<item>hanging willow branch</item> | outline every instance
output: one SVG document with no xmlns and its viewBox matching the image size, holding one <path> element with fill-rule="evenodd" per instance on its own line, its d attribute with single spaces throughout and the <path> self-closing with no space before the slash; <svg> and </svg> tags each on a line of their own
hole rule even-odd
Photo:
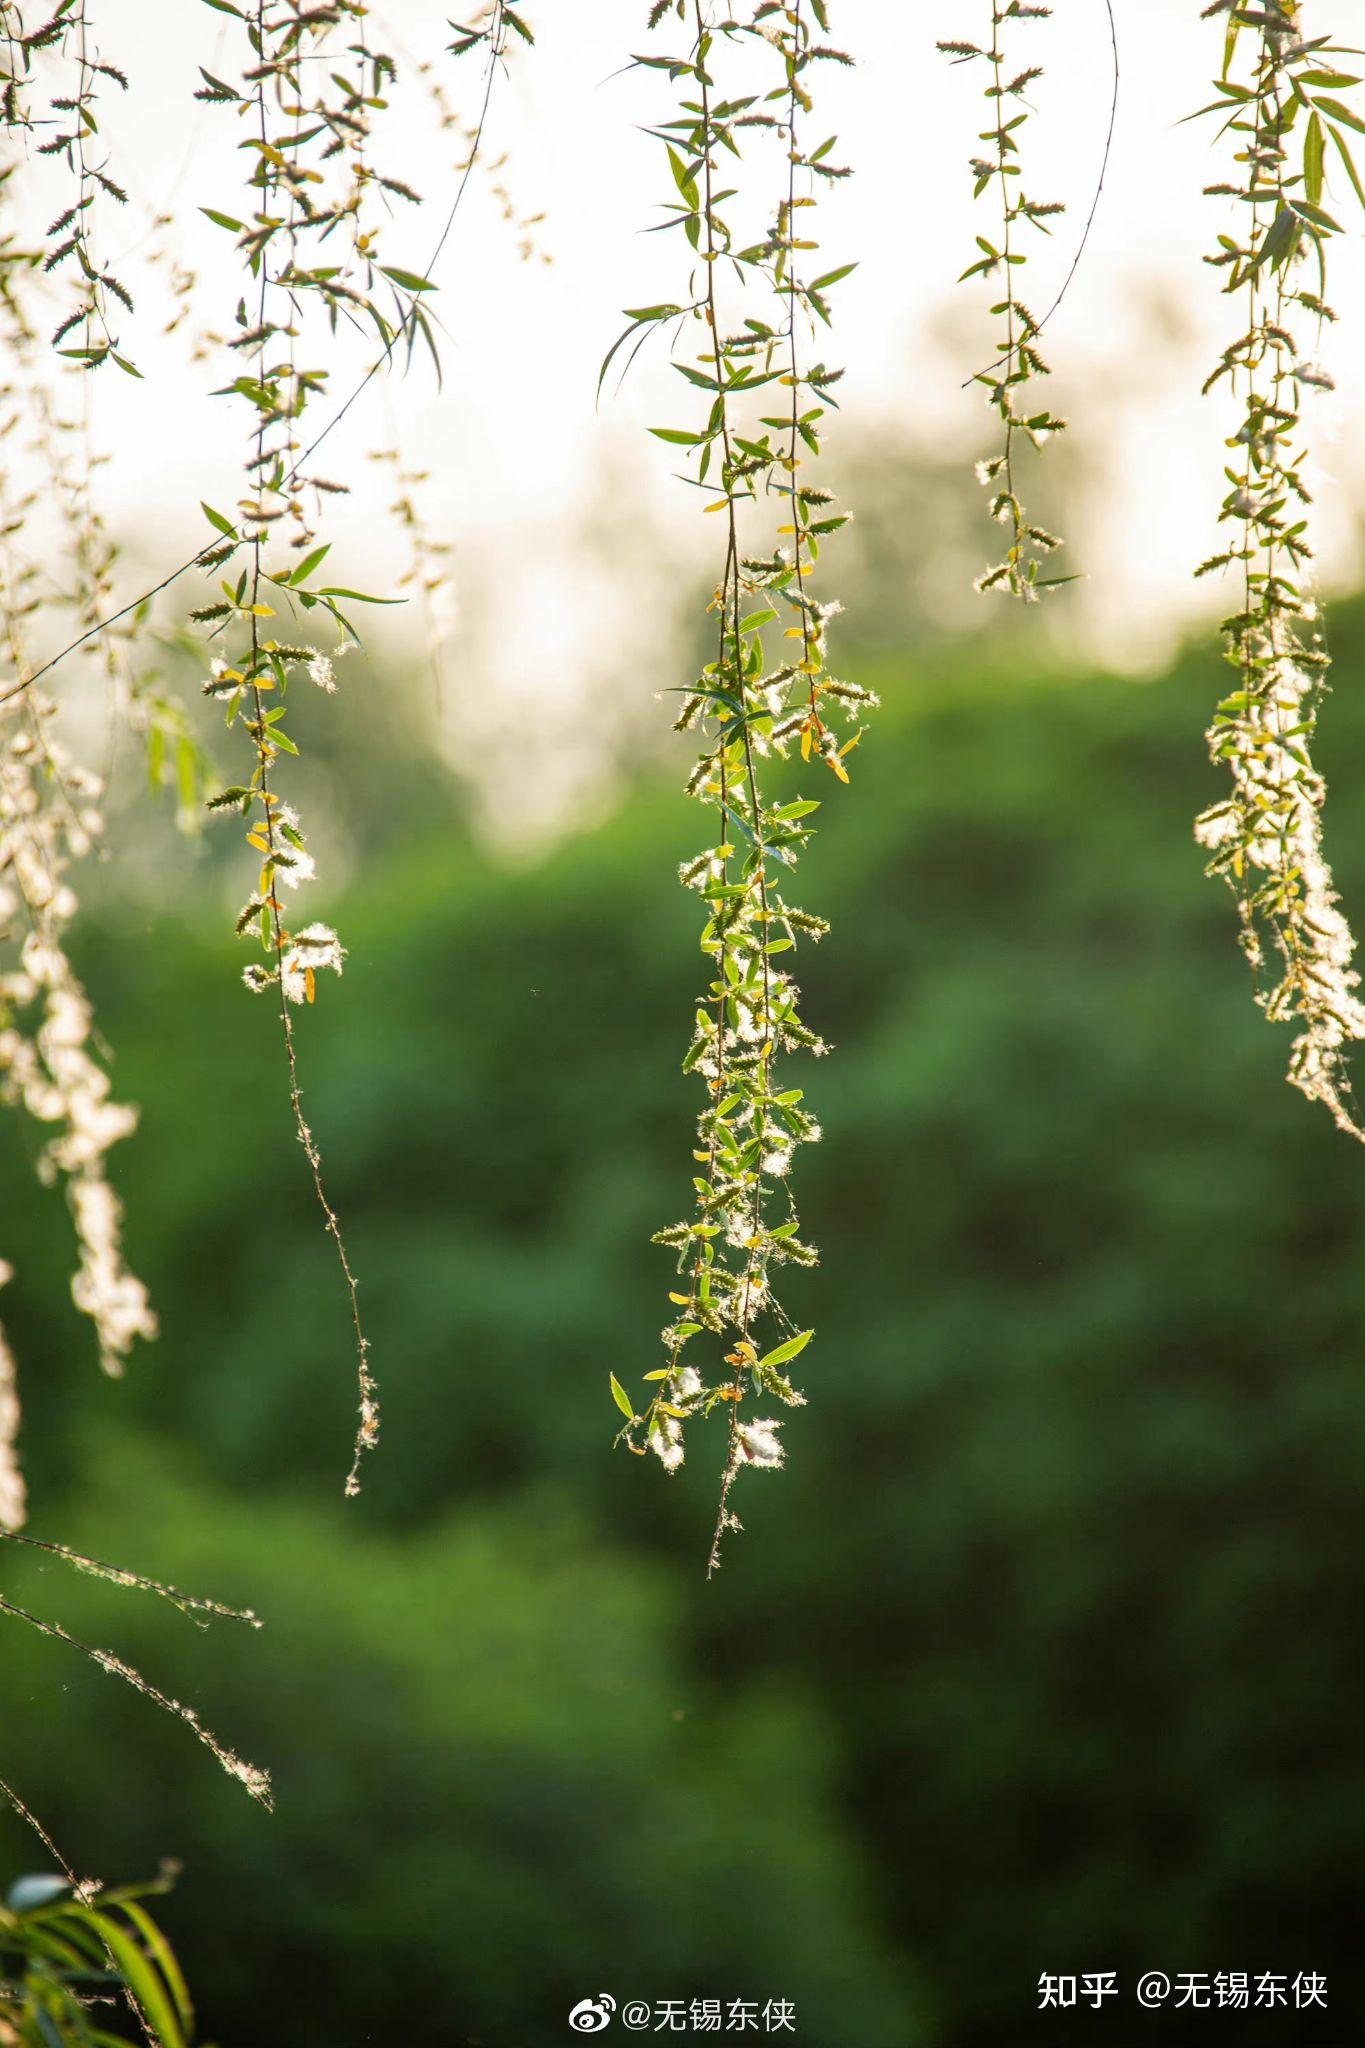
<svg viewBox="0 0 1365 2048">
<path fill-rule="evenodd" d="M 1019 297 L 1017 274 L 1029 260 L 1021 244 L 1026 226 L 1049 234 L 1048 221 L 1065 210 L 1062 203 L 1031 200 L 1023 190 L 1019 134 L 1028 118 L 1027 91 L 1044 73 L 1036 64 L 1011 74 L 1006 39 L 1009 26 L 1049 17 L 1052 9 L 1018 0 L 991 0 L 989 45 L 953 40 L 940 40 L 937 48 L 958 64 L 983 63 L 987 68 L 987 124 L 978 137 L 984 152 L 971 158 L 975 200 L 991 195 L 998 209 L 999 224 L 991 236 L 977 234 L 978 257 L 962 274 L 959 283 L 982 277 L 995 283 L 1003 294 L 990 313 L 1005 323 L 997 339 L 998 359 L 976 377 L 1002 426 L 1000 451 L 977 464 L 977 479 L 991 491 L 990 512 L 1010 533 L 1006 556 L 976 579 L 977 591 L 1001 591 L 1026 601 L 1073 578 L 1039 575 L 1041 565 L 1063 543 L 1029 519 L 1019 495 L 1016 474 L 1021 436 L 1036 450 L 1067 424 L 1045 407 L 1038 407 L 1028 387 L 1051 372 L 1035 346 L 1043 326 Z"/>
<path fill-rule="evenodd" d="M 39 146 L 40 154 L 61 157 L 71 174 L 75 189 L 71 200 L 46 231 L 49 248 L 44 267 L 48 272 L 62 268 L 72 281 L 72 305 L 53 335 L 63 354 L 90 371 L 111 360 L 128 375 L 140 374 L 118 345 L 118 310 L 133 313 L 133 298 L 102 252 L 97 231 L 100 200 L 126 205 L 128 195 L 109 173 L 107 162 L 101 156 L 100 101 L 112 88 L 121 94 L 129 88 L 126 74 L 99 54 L 89 0 L 61 0 L 54 19 L 60 26 L 60 45 L 72 72 L 67 90 L 54 96 L 49 106 L 53 131 Z"/>
<path fill-rule="evenodd" d="M 1346 1071 L 1348 1046 L 1365 1038 L 1353 935 L 1343 915 L 1323 851 L 1321 815 L 1327 791 L 1310 753 L 1328 665 L 1319 610 L 1308 587 L 1312 549 L 1300 419 L 1301 398 L 1332 381 L 1305 351 L 1303 331 L 1335 318 L 1325 300 L 1328 248 L 1342 227 L 1325 206 L 1329 141 L 1356 197 L 1365 202 L 1346 131 L 1362 129 L 1361 119 L 1338 95 L 1358 82 L 1333 64 L 1340 52 L 1328 36 L 1307 37 L 1295 0 L 1266 0 L 1251 9 L 1220 0 L 1203 14 L 1226 17 L 1223 64 L 1212 106 L 1232 144 L 1238 175 L 1207 190 L 1237 203 L 1238 222 L 1208 261 L 1227 272 L 1226 291 L 1243 310 L 1245 329 L 1227 348 L 1204 390 L 1228 380 L 1242 409 L 1221 515 L 1231 540 L 1197 572 L 1234 571 L 1240 582 L 1240 606 L 1222 625 L 1238 687 L 1221 701 L 1208 736 L 1213 759 L 1231 772 L 1232 793 L 1198 818 L 1195 835 L 1238 898 L 1243 949 L 1256 973 L 1274 964 L 1257 998 L 1270 1020 L 1292 1019 L 1299 1027 L 1288 1062 L 1290 1082 L 1326 1106 L 1340 1128 L 1365 1141 Z M 1238 56 L 1250 53 L 1242 76 L 1235 75 Z"/>
<path fill-rule="evenodd" d="M 781 956 L 828 928 L 787 898 L 787 878 L 810 835 L 815 800 L 780 801 L 765 788 L 764 764 L 796 747 L 847 783 L 846 757 L 862 732 L 840 742 L 829 720 L 873 703 L 872 694 L 829 673 L 825 629 L 839 607 L 813 590 L 822 540 L 846 522 L 809 472 L 838 373 L 806 350 L 809 332 L 829 320 L 828 294 L 854 266 L 814 270 L 812 214 L 820 181 L 847 175 L 831 158 L 835 138 L 809 141 L 812 73 L 821 62 L 850 60 L 813 39 L 829 29 L 823 0 L 759 5 L 741 15 L 678 3 L 653 9 L 651 26 L 675 11 L 694 32 L 687 55 L 636 60 L 665 70 L 681 88 L 680 112 L 659 127 L 677 197 L 669 209 L 694 255 L 686 302 L 636 310 L 616 349 L 675 318 L 696 338 L 695 353 L 674 366 L 707 407 L 700 424 L 652 429 L 660 440 L 689 452 L 691 482 L 714 494 L 706 510 L 720 517 L 722 562 L 714 596 L 715 653 L 686 697 L 677 728 L 702 730 L 707 743 L 687 788 L 716 813 L 716 841 L 680 871 L 707 908 L 701 946 L 712 970 L 683 1068 L 702 1077 L 708 1098 L 698 1122 L 694 1214 L 655 1239 L 677 1250 L 680 1279 L 654 1394 L 642 1412 L 613 1377 L 613 1396 L 629 1420 L 618 1441 L 653 1450 L 669 1472 L 683 1463 L 685 1424 L 719 1410 L 726 1416 L 727 1446 L 710 1569 L 732 1527 L 731 1490 L 740 1469 L 782 1465 L 781 1421 L 753 1413 L 752 1403 L 802 1404 L 784 1370 L 813 1335 L 792 1326 L 773 1293 L 774 1272 L 785 1264 L 813 1264 L 786 1180 L 796 1146 L 819 1138 L 819 1127 L 779 1071 L 786 1053 L 827 1049 L 801 1021 L 797 986 Z M 773 225 L 748 247 L 731 231 L 733 193 L 720 183 L 747 140 L 778 145 Z M 751 93 L 720 73 L 756 50 L 779 68 L 778 83 Z M 717 1340 L 725 1371 L 684 1363 L 685 1348 L 702 1336 Z M 782 620 L 787 648 L 775 667 L 765 654 L 764 631 Z M 749 524 L 767 526 L 768 552 L 745 552 Z M 740 303 L 722 303 L 721 270 Z"/>
<path fill-rule="evenodd" d="M 214 565 L 223 566 L 243 548 L 247 560 L 216 601 L 193 614 L 228 651 L 215 658 L 206 691 L 224 701 L 228 726 L 240 724 L 251 747 L 251 778 L 218 794 L 209 807 L 241 812 L 258 880 L 238 919 L 237 932 L 256 934 L 263 957 L 244 970 L 248 988 L 278 996 L 291 1109 L 322 1215 L 341 1269 L 356 1343 L 359 1419 L 346 1493 L 358 1492 L 360 1459 L 378 1438 L 379 1408 L 353 1268 L 324 1180 L 320 1151 L 302 1105 L 293 1005 L 313 1003 L 321 973 L 342 973 L 344 949 L 331 925 L 288 921 L 284 895 L 313 880 L 315 869 L 298 813 L 276 788 L 279 763 L 300 750 L 287 726 L 289 682 L 301 671 L 326 694 L 336 690 L 334 656 L 310 642 L 279 638 L 272 622 L 281 607 L 329 617 L 341 635 L 338 654 L 357 638 L 343 605 L 384 601 L 319 579 L 331 546 L 320 542 L 307 504 L 341 487 L 301 469 L 298 423 L 327 381 L 326 371 L 299 365 L 300 315 L 317 304 L 333 332 L 340 321 L 372 323 L 387 347 L 396 331 L 376 301 L 376 286 L 387 279 L 407 316 L 426 326 L 415 304 L 427 281 L 379 260 L 380 221 L 370 210 L 375 190 L 416 204 L 411 188 L 376 171 L 367 148 L 371 123 L 394 72 L 393 60 L 366 44 L 366 7 L 353 0 L 317 8 L 294 0 L 259 1 L 243 25 L 247 49 L 240 85 L 206 74 L 200 98 L 234 108 L 248 127 L 252 204 L 249 219 L 215 212 L 209 216 L 235 238 L 250 277 L 230 346 L 250 365 L 233 378 L 228 391 L 247 406 L 251 426 L 246 491 L 233 521 L 205 506 L 211 524 L 226 537 Z M 341 56 L 330 44 L 339 31 L 358 38 Z M 336 237 L 349 238 L 349 263 L 335 261 Z"/>
</svg>

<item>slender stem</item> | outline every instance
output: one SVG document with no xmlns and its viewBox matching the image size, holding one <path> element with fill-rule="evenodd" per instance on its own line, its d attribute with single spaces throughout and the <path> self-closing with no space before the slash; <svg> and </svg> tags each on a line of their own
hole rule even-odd
<svg viewBox="0 0 1365 2048">
<path fill-rule="evenodd" d="M 1012 377 L 1016 367 L 1018 346 L 1015 324 L 1015 307 L 1011 255 L 1014 212 L 1011 204 L 1007 168 L 1008 140 L 1004 124 L 1004 90 L 1001 77 L 1004 55 L 1001 40 L 1001 0 L 992 0 L 992 42 L 990 54 L 996 117 L 997 174 L 1000 186 L 1003 221 L 1003 273 L 1006 290 L 1007 345 L 1004 355 L 1006 381 Z M 1012 400 L 1006 391 L 1005 416 L 1005 479 L 1011 502 L 1016 541 L 1011 552 L 1012 566 L 1018 567 L 1019 517 L 1013 477 L 1013 447 L 1014 425 Z"/>
<path fill-rule="evenodd" d="M 709 85 L 704 59 L 698 58 L 699 86 L 704 134 L 702 162 L 705 228 L 706 310 L 713 338 L 715 376 L 724 458 L 729 532 L 728 567 L 732 580 L 733 657 L 735 694 L 741 706 L 744 790 L 755 843 L 747 864 L 756 879 L 760 908 L 760 938 L 763 985 L 762 1045 L 760 1064 L 762 1102 L 754 1113 L 761 1130 L 769 1094 L 773 1031 L 770 965 L 766 948 L 769 928 L 766 851 L 748 705 L 746 701 L 741 627 L 742 601 L 729 416 L 716 304 L 715 275 L 718 254 L 713 229 L 714 174 Z M 708 1579 L 718 1569 L 723 1538 L 730 1520 L 729 1498 L 740 1457 L 740 1416 L 748 1361 L 743 1348 L 752 1322 L 754 1282 L 760 1256 L 764 1182 L 761 1145 L 756 1163 L 751 1218 L 751 1238 L 736 1325 L 738 1333 L 729 1396 L 728 1442 L 716 1520 L 706 1568 Z M 704 34 L 701 0 L 694 0 L 699 52 Z M 717 1009 L 724 1011 L 724 974 L 722 969 Z M 725 785 L 724 748 L 721 752 L 722 790 Z"/>
</svg>

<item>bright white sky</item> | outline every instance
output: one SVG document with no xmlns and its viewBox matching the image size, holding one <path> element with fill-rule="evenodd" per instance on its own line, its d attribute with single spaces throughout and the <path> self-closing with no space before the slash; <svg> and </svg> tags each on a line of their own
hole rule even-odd
<svg viewBox="0 0 1365 2048">
<path fill-rule="evenodd" d="M 546 214 L 527 263 L 477 173 L 436 278 L 448 336 L 444 393 L 424 368 L 385 383 L 330 442 L 325 467 L 355 487 L 332 524 L 338 580 L 382 588 L 402 563 L 362 457 L 394 436 L 433 475 L 427 510 L 461 559 L 496 579 L 497 614 L 481 624 L 478 666 L 504 717 L 575 721 L 604 635 L 627 647 L 640 630 L 640 562 L 582 539 L 593 506 L 637 535 L 651 532 L 670 567 L 696 562 L 711 532 L 645 427 L 676 417 L 680 386 L 661 360 L 643 357 L 620 395 L 594 407 L 598 364 L 620 327 L 619 307 L 682 296 L 677 237 L 644 235 L 667 191 L 659 147 L 640 132 L 668 95 L 656 74 L 618 73 L 629 51 L 645 47 L 645 0 L 529 0 L 538 40 L 496 87 L 488 141 L 522 212 Z M 1197 383 L 1229 331 L 1216 274 L 1199 261 L 1221 221 L 1199 190 L 1210 178 L 1211 124 L 1177 125 L 1208 93 L 1220 33 L 1189 0 L 1115 0 L 1122 60 L 1120 113 L 1108 181 L 1088 253 L 1047 341 L 1057 410 L 1074 409 L 1073 379 L 1106 414 L 1090 445 L 1107 459 L 1110 489 L 1070 548 L 1091 579 L 1063 599 L 1107 655 L 1132 668 L 1159 657 L 1192 604 L 1189 565 L 1212 549 L 1220 485 L 1217 428 Z M 860 264 L 838 295 L 837 360 L 846 363 L 845 416 L 922 422 L 971 448 L 981 400 L 957 387 L 974 362 L 950 363 L 932 337 L 947 302 L 986 310 L 953 282 L 972 256 L 976 226 L 966 165 L 980 121 L 974 68 L 952 69 L 933 47 L 938 35 L 977 35 L 985 0 L 834 0 L 833 38 L 858 56 L 856 72 L 824 66 L 820 123 L 858 173 L 821 206 L 822 261 Z M 197 318 L 225 325 L 239 291 L 229 240 L 194 213 L 203 204 L 234 212 L 241 169 L 232 114 L 192 102 L 197 73 L 236 32 L 225 16 L 187 0 L 156 6 L 156 48 L 120 53 L 147 30 L 147 0 L 106 0 L 108 51 L 134 74 L 130 104 L 107 114 L 112 172 L 145 204 L 177 208 L 186 225 L 178 253 L 198 271 Z M 206 394 L 222 375 L 158 336 L 151 315 L 124 333 L 147 379 L 99 375 L 98 438 L 117 453 L 105 485 L 116 521 L 139 561 L 160 570 L 198 540 L 197 500 L 234 501 L 241 409 Z M 1028 274 L 1030 303 L 1048 305 L 1069 263 L 1094 188 L 1110 106 L 1110 42 L 1105 0 L 1055 0 L 1052 22 L 1016 32 L 1023 60 L 1046 64 L 1028 137 L 1028 190 L 1067 201 L 1069 213 Z M 422 268 L 455 187 L 450 141 L 437 135 L 418 96 L 377 136 L 376 155 L 431 202 L 387 241 L 389 259 Z M 442 56 L 447 10 L 435 0 L 394 0 L 374 12 L 412 52 L 442 64 L 466 113 L 477 99 L 478 69 Z M 1322 355 L 1339 372 L 1360 361 L 1365 275 L 1355 216 L 1330 291 L 1344 317 Z M 1198 339 L 1194 353 L 1133 359 L 1143 285 Z M 1315 404 L 1315 442 L 1326 474 L 1364 422 L 1358 394 Z M 1345 567 L 1355 528 L 1327 485 L 1328 566 Z M 132 244 L 144 231 L 131 210 L 112 224 Z M 479 739 L 478 706 L 461 703 L 460 716 Z"/>
</svg>

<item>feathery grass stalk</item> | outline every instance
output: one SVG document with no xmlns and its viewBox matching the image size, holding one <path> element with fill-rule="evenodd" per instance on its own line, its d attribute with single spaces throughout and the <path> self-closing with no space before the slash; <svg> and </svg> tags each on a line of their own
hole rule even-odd
<svg viewBox="0 0 1365 2048">
<path fill-rule="evenodd" d="M 43 1823 L 6 1779 L 0 1776 L 0 1796 L 11 1809 L 15 1815 L 34 1835 L 58 1866 L 76 1896 L 91 1903 L 97 1895 L 97 1888 L 88 1881 L 79 1879 Z"/>
<path fill-rule="evenodd" d="M 131 1687 L 188 1728 L 228 1774 L 242 1784 L 252 1798 L 269 1808 L 272 1802 L 269 1774 L 244 1760 L 218 1738 L 194 1708 L 161 1690 L 115 1653 L 85 1643 L 55 1621 L 35 1614 L 0 1594 L 0 1613 L 75 1651 L 97 1667 Z M 124 1588 L 149 1592 L 206 1626 L 212 1618 L 236 1620 L 256 1629 L 262 1625 L 256 1614 L 185 1594 L 156 1580 L 115 1567 L 55 1543 L 41 1542 L 0 1528 L 0 1541 L 35 1549 L 82 1572 Z"/>
<path fill-rule="evenodd" d="M 149 1592 L 162 1599 L 188 1617 L 203 1616 L 202 1627 L 214 1618 L 238 1620 L 258 1629 L 262 1624 L 253 1611 L 231 1607 L 204 1597 L 187 1594 L 163 1582 L 89 1556 L 66 1545 L 9 1529 L 0 1528 L 0 1542 L 8 1541 L 66 1563 L 79 1573 L 125 1589 Z"/>
<path fill-rule="evenodd" d="M 1012 24 L 1048 18 L 1052 9 L 1018 0 L 990 0 L 990 43 L 984 48 L 967 41 L 941 40 L 937 48 L 958 64 L 985 63 L 988 124 L 978 139 L 991 153 L 971 158 L 975 199 L 992 192 L 999 205 L 998 239 L 977 234 L 978 258 L 962 273 L 959 283 L 980 277 L 997 281 L 1004 295 L 990 312 L 1005 322 L 996 362 L 976 376 L 1003 428 L 1000 452 L 977 464 L 977 477 L 991 491 L 990 514 L 1010 532 L 1006 556 L 976 579 L 978 592 L 1000 591 L 1026 601 L 1073 578 L 1039 575 L 1045 559 L 1063 543 L 1030 520 L 1017 489 L 1016 467 L 1021 434 L 1036 450 L 1067 424 L 1044 406 L 1038 410 L 1027 386 L 1051 373 L 1035 346 L 1042 326 L 1019 297 L 1015 274 L 1028 262 L 1018 234 L 1021 224 L 1049 234 L 1048 220 L 1066 210 L 1060 202 L 1030 201 L 1022 188 L 1019 133 L 1028 118 L 1027 90 L 1044 72 L 1036 65 L 1007 76 L 1006 32 Z"/>
<path fill-rule="evenodd" d="M 1228 379 L 1242 409 L 1221 516 L 1234 538 L 1196 572 L 1236 571 L 1241 583 L 1241 608 L 1222 622 L 1237 687 L 1220 702 L 1208 736 L 1212 758 L 1231 772 L 1232 793 L 1199 816 L 1195 837 L 1237 896 L 1243 949 L 1259 978 L 1270 952 L 1279 962 L 1256 996 L 1268 1018 L 1297 1023 L 1287 1076 L 1305 1095 L 1324 1104 L 1340 1128 L 1365 1141 L 1346 1070 L 1348 1048 L 1365 1037 L 1354 942 L 1324 857 L 1321 819 L 1327 789 L 1310 753 L 1328 664 L 1319 611 L 1309 587 L 1312 546 L 1300 416 L 1301 393 L 1331 384 L 1326 374 L 1305 355 L 1294 330 L 1307 320 L 1317 329 L 1334 317 L 1325 300 L 1328 244 L 1342 229 L 1325 207 L 1326 143 L 1331 140 L 1358 199 L 1365 200 L 1346 134 L 1360 120 L 1338 96 L 1356 82 L 1332 64 L 1339 52 L 1328 36 L 1306 37 L 1295 0 L 1267 0 L 1255 11 L 1217 1 L 1203 16 L 1227 16 L 1217 100 L 1201 112 L 1224 115 L 1221 132 L 1234 138 L 1238 179 L 1207 187 L 1209 194 L 1234 199 L 1246 224 L 1240 234 L 1220 234 L 1210 263 L 1229 272 L 1225 292 L 1246 302 L 1246 329 L 1225 350 L 1204 391 Z M 1245 79 L 1233 76 L 1243 28 L 1251 28 L 1252 59 Z M 1311 260 L 1314 289 L 1302 276 Z"/>
</svg>

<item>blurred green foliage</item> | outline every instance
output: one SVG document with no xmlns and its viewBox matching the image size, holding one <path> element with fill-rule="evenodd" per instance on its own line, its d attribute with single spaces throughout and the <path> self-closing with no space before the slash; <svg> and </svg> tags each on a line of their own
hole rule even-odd
<svg viewBox="0 0 1365 2048">
<path fill-rule="evenodd" d="M 133 2037 L 149 2048 L 188 2048 L 194 2037 L 194 2012 L 178 1962 L 145 1903 L 165 1894 L 172 1876 L 168 1871 L 158 1882 L 79 1896 L 58 1872 L 18 1879 L 0 1901 L 0 2042 L 7 2048 L 124 2048 Z"/>
<path fill-rule="evenodd" d="M 1227 896 L 1202 878 L 1189 822 L 1217 786 L 1200 738 L 1220 680 L 1211 656 L 1150 685 L 1035 677 L 980 649 L 924 672 L 883 658 L 853 669 L 889 702 L 848 791 L 808 767 L 792 786 L 826 801 L 804 897 L 835 929 L 803 962 L 809 1015 L 838 1055 L 801 1075 L 828 1137 L 805 1161 L 804 1219 L 826 1262 L 790 1284 L 791 1310 L 822 1333 L 801 1362 L 812 1405 L 788 1423 L 788 1471 L 747 1475 L 736 1504 L 747 1525 L 714 1586 L 702 1582 L 721 1440 L 702 1431 L 680 1479 L 610 1450 L 609 1370 L 631 1388 L 654 1363 L 670 1265 L 646 1236 L 683 1205 L 693 1090 L 677 1071 L 701 974 L 694 907 L 672 880 L 694 826 L 680 795 L 646 791 L 611 825 L 526 871 L 494 871 L 448 834 L 371 865 L 344 910 L 346 982 L 304 1019 L 306 1096 L 360 1273 L 385 1403 L 384 1441 L 358 1507 L 340 1502 L 352 1421 L 346 1314 L 289 1126 L 274 1020 L 233 986 L 235 955 L 211 933 L 123 911 L 87 942 L 85 965 L 143 1129 L 118 1162 L 133 1262 L 152 1284 L 165 1334 L 118 1388 L 100 1383 L 65 1291 L 63 1218 L 27 1177 L 12 1124 L 0 1173 L 9 1322 L 25 1379 L 38 1530 L 264 1613 L 264 1637 L 199 1633 L 136 1597 L 5 1558 L 6 1582 L 181 1693 L 277 1782 L 278 1814 L 263 1817 L 147 1704 L 12 1628 L 0 1683 L 7 1771 L 84 1866 L 120 1871 L 172 1852 L 189 1866 L 167 1916 L 211 2034 L 228 2044 L 558 2043 L 581 1997 L 790 1997 L 811 2048 L 1010 2048 L 1030 2036 L 1040 1970 L 1325 1970 L 1343 2041 L 1360 2006 L 1362 1331 L 1365 1295 L 1365 1160 L 1282 1083 L 1286 1041 L 1253 1010 Z M 1365 613 L 1343 607 L 1321 752 L 1334 789 L 1328 831 L 1348 904 L 1365 899 Z M 1121 2012 L 1038 2021 L 1039 2039 L 1123 2038 L 1137 2018 Z M 34 1859 L 12 1830 L 0 1842 L 11 1869 Z"/>
</svg>

